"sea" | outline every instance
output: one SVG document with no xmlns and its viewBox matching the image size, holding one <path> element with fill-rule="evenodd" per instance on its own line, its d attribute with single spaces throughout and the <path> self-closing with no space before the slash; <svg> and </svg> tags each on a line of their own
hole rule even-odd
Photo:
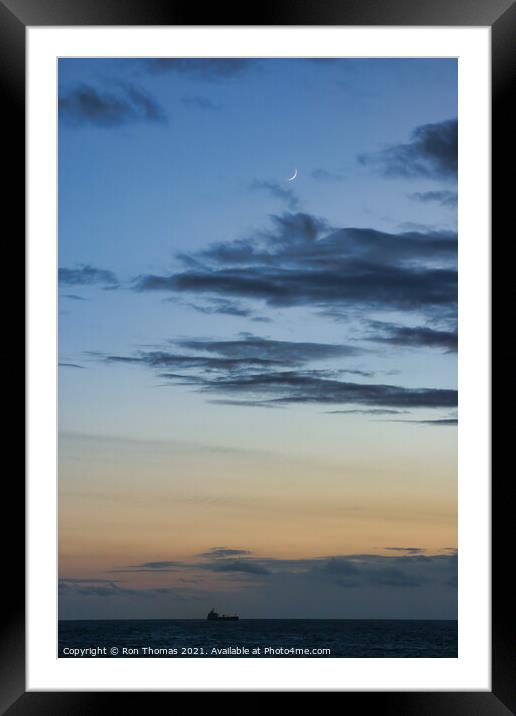
<svg viewBox="0 0 516 716">
<path fill-rule="evenodd" d="M 217 622 L 202 620 L 60 620 L 58 627 L 58 651 L 61 658 L 341 658 L 457 658 L 457 620 L 389 620 L 259 619 L 242 619 L 238 621 Z"/>
</svg>

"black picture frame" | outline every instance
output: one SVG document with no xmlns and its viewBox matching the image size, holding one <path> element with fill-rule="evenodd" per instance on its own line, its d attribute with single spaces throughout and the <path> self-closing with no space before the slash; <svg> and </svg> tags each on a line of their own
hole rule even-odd
<svg viewBox="0 0 516 716">
<path fill-rule="evenodd" d="M 257 6 L 211 4 L 200 10 L 195 4 L 172 0 L 0 0 L 0 79 L 3 101 L 4 145 L 14 148 L 13 160 L 3 165 L 8 182 L 4 190 L 4 217 L 16 215 L 18 225 L 25 212 L 25 33 L 27 26 L 122 25 L 312 25 L 491 26 L 492 36 L 492 231 L 500 243 L 499 254 L 505 243 L 511 242 L 512 174 L 514 155 L 514 119 L 508 107 L 516 73 L 516 3 L 512 0 L 362 0 L 264 0 Z M 511 548 L 514 533 L 510 493 L 510 470 L 505 466 L 492 480 L 492 690 L 488 692 L 340 692 L 341 708 L 371 708 L 378 714 L 402 716 L 406 714 L 434 715 L 501 716 L 516 712 L 516 640 L 514 636 L 514 595 L 506 579 L 511 570 Z M 97 714 L 125 708 L 119 700 L 129 700 L 131 708 L 152 708 L 148 697 L 175 698 L 171 693 L 25 692 L 24 535 L 24 483 L 20 468 L 12 471 L 4 505 L 14 519 L 9 527 L 2 519 L 4 554 L 4 605 L 0 628 L 0 712 L 15 716 L 25 714 Z M 492 329 L 503 322 L 512 279 L 501 272 L 511 270 L 506 258 L 498 267 L 492 293 Z M 503 387 L 505 401 L 510 400 L 509 361 L 513 358 L 504 340 L 494 364 L 493 375 Z M 513 464 L 507 422 L 500 419 L 492 444 L 506 465 Z M 23 261 L 22 229 L 18 229 L 16 240 L 4 229 L 5 243 L 18 248 L 19 261 Z M 13 320 L 12 333 L 23 341 L 19 322 Z M 496 379 L 492 388 L 496 397 Z"/>
</svg>

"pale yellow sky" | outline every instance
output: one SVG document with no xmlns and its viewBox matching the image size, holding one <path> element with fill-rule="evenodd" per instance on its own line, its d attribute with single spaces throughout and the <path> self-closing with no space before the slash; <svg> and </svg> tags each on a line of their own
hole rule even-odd
<svg viewBox="0 0 516 716">
<path fill-rule="evenodd" d="M 413 546 L 436 552 L 456 545 L 456 493 L 455 460 L 450 446 L 431 460 L 404 455 L 395 460 L 392 454 L 382 461 L 373 449 L 358 465 L 353 455 L 338 462 L 298 458 L 255 450 L 235 450 L 177 443 L 151 442 L 63 435 L 60 439 L 60 553 L 61 575 L 69 577 L 97 577 L 105 571 L 131 564 L 162 560 L 184 560 L 218 546 L 248 550 L 258 557 L 301 558 L 362 553 L 384 554 L 389 546 Z M 432 436 L 442 430 L 431 428 L 424 431 Z M 150 573 L 144 581 L 157 578 Z"/>
</svg>

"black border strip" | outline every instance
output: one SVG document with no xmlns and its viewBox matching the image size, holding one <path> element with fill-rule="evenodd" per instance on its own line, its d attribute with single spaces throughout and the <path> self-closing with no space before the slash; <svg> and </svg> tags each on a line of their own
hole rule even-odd
<svg viewBox="0 0 516 716">
<path fill-rule="evenodd" d="M 493 235 L 498 237 L 500 249 L 513 240 L 512 206 L 514 202 L 515 122 L 509 104 L 516 77 L 516 5 L 513 0 L 323 0 L 261 0 L 259 7 L 211 4 L 200 10 L 196 4 L 163 0 L 0 0 L 0 84 L 5 128 L 3 148 L 13 147 L 17 153 L 12 163 L 5 163 L 4 215 L 25 216 L 25 26 L 108 25 L 374 25 L 492 26 Z M 516 653 L 514 593 L 509 582 L 514 531 L 514 510 L 510 492 L 513 451 L 507 450 L 514 439 L 506 418 L 498 421 L 492 450 L 506 458 L 502 470 L 493 477 L 493 591 L 492 692 L 361 692 L 338 693 L 343 707 L 369 707 L 386 716 L 463 716 L 507 716 L 516 710 Z M 4 555 L 8 587 L 3 588 L 4 606 L 0 627 L 0 712 L 12 716 L 39 714 L 95 714 L 122 710 L 121 699 L 136 708 L 150 708 L 149 697 L 163 696 L 170 706 L 179 694 L 72 692 L 25 692 L 24 565 L 24 481 L 20 470 L 6 474 L 4 482 L 4 516 L 8 509 L 15 527 L 8 527 L 2 519 Z M 507 323 L 503 314 L 511 299 L 510 261 L 497 264 L 493 287 L 493 330 L 498 326 L 506 328 L 493 368 L 493 409 L 496 405 L 497 381 L 510 408 L 515 354 L 507 348 Z M 16 239 L 4 230 L 5 244 L 19 249 L 24 264 L 23 227 Z M 19 324 L 12 319 L 11 336 L 20 334 Z"/>
<path fill-rule="evenodd" d="M 149 0 L 1 0 L 16 16 L 23 25 L 259 25 L 485 25 L 492 25 L 511 4 L 511 0 L 365 0 L 262 0 L 258 6 L 230 3 L 210 3 L 200 8 L 196 3 L 183 1 Z"/>
</svg>

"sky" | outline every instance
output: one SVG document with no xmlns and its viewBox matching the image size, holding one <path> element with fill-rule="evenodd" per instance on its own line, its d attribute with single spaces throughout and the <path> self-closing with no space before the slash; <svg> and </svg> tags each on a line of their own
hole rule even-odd
<svg viewBox="0 0 516 716">
<path fill-rule="evenodd" d="M 63 59 L 59 60 L 59 612 L 61 618 L 203 618 L 211 607 L 247 618 L 457 618 L 457 63 L 450 59 L 143 59 Z"/>
</svg>

